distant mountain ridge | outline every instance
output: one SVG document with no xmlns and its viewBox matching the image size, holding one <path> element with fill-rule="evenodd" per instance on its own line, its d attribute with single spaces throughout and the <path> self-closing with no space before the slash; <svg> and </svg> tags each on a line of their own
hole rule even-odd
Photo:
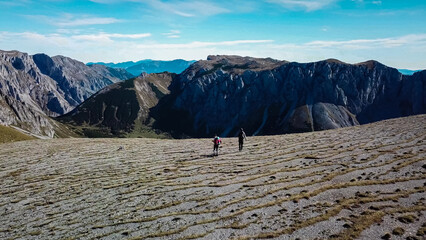
<svg viewBox="0 0 426 240">
<path fill-rule="evenodd" d="M 405 75 L 413 75 L 414 73 L 422 71 L 423 70 L 414 70 L 402 69 L 398 69 L 399 72 Z"/>
<path fill-rule="evenodd" d="M 146 104 L 147 100 L 140 98 L 119 103 L 123 106 L 146 106 L 142 112 L 148 118 L 126 118 L 126 127 L 120 129 L 117 124 L 111 124 L 106 121 L 93 121 L 86 117 L 93 113 L 90 107 L 78 110 L 68 115 L 69 119 L 77 120 L 81 123 L 112 130 L 113 134 L 121 131 L 130 133 L 142 124 L 156 132 L 163 132 L 175 137 L 209 137 L 216 133 L 222 136 L 235 136 L 240 127 L 244 127 L 249 135 L 264 135 L 323 130 L 368 123 L 390 118 L 426 113 L 426 71 L 417 72 L 412 76 L 403 75 L 396 69 L 388 67 L 376 61 L 371 61 L 355 64 L 349 64 L 333 59 L 310 63 L 300 63 L 274 60 L 269 58 L 257 58 L 233 56 L 210 56 L 206 59 L 193 64 L 180 74 L 163 73 L 160 79 L 155 75 L 144 75 L 138 80 L 156 78 L 158 83 L 165 79 L 164 86 L 169 84 L 168 91 L 161 91 L 161 97 L 156 98 L 157 104 Z M 149 93 L 152 97 L 157 90 L 151 87 L 139 88 L 131 87 L 134 96 Z M 114 95 L 111 90 L 105 89 L 97 94 L 98 99 L 109 99 Z M 101 120 L 110 118 L 107 112 L 103 110 Z M 80 107 L 87 106 L 85 102 Z M 104 101 L 101 105 L 108 104 Z"/>
<path fill-rule="evenodd" d="M 180 73 L 183 71 L 193 63 L 196 61 L 187 61 L 182 59 L 178 59 L 169 61 L 154 60 L 146 59 L 147 60 L 142 60 L 135 62 L 131 61 L 118 63 L 106 63 L 102 62 L 92 63 L 87 63 L 88 66 L 95 64 L 103 65 L 114 68 L 123 68 L 127 70 L 127 71 L 135 76 L 139 76 L 143 72 L 150 74 L 151 73 L 159 73 L 163 72 Z"/>
<path fill-rule="evenodd" d="M 0 124 L 5 125 L 14 125 L 38 135 L 53 137 L 63 127 L 49 117 L 59 116 L 70 111 L 75 107 L 93 94 L 107 85 L 130 78 L 132 75 L 122 69 L 115 69 L 99 65 L 87 66 L 83 63 L 63 56 L 58 56 L 50 57 L 44 54 L 29 55 L 18 51 L 0 51 L 0 106 Z"/>
</svg>

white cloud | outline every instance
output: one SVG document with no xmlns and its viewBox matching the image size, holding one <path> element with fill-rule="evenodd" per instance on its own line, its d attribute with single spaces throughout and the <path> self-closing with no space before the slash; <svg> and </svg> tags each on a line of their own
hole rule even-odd
<svg viewBox="0 0 426 240">
<path fill-rule="evenodd" d="M 88 25 L 95 25 L 108 24 L 121 22 L 122 21 L 115 18 L 105 18 L 93 17 L 91 18 L 69 19 L 66 19 L 55 22 L 52 22 L 52 24 L 57 26 L 64 27 L 70 27 Z"/>
<path fill-rule="evenodd" d="M 361 5 L 370 4 L 377 5 L 381 5 L 382 3 L 382 1 L 380 0 L 370 0 L 366 1 L 362 0 L 353 0 L 351 1 Z"/>
<path fill-rule="evenodd" d="M 30 2 L 31 4 L 31 0 L 13 0 L 15 1 L 7 0 L 0 0 L 0 6 L 12 7 L 19 6 L 25 6 L 29 4 Z"/>
<path fill-rule="evenodd" d="M 187 59 L 204 59 L 207 55 L 216 54 L 240 54 L 247 50 L 260 47 L 262 44 L 273 43 L 273 40 L 244 40 L 230 41 L 208 42 L 197 41 L 179 44 L 161 44 L 145 38 L 135 41 L 134 37 L 146 37 L 150 35 L 146 34 L 137 34 L 129 35 L 104 33 L 81 35 L 50 34 L 46 35 L 29 32 L 20 33 L 0 32 L 0 45 L 5 49 L 14 49 L 16 45 L 21 47 L 17 50 L 29 52 L 31 54 L 43 52 L 49 55 L 61 55 L 68 56 L 83 61 L 112 61 L 116 62 L 123 61 L 134 60 L 134 61 L 146 58 L 167 60 L 180 58 Z"/>
<path fill-rule="evenodd" d="M 180 35 L 168 35 L 167 38 L 180 38 Z"/>
<path fill-rule="evenodd" d="M 49 55 L 62 55 L 71 57 L 81 61 L 90 62 L 102 61 L 109 62 L 135 61 L 148 58 L 166 60 L 181 58 L 191 60 L 205 59 L 207 55 L 226 54 L 259 57 L 270 57 L 278 59 L 301 62 L 311 62 L 331 58 L 335 58 L 345 62 L 354 63 L 374 59 L 390 66 L 409 69 L 426 69 L 426 63 L 423 58 L 426 54 L 426 34 L 414 34 L 388 38 L 343 40 L 339 41 L 312 41 L 304 43 L 286 43 L 282 44 L 271 40 L 247 40 L 225 41 L 196 41 L 184 43 L 159 43 L 149 37 L 150 33 L 132 34 L 99 33 L 95 34 L 63 34 L 59 33 L 46 35 L 32 32 L 15 33 L 7 32 L 0 32 L 0 46 L 5 50 L 17 50 L 27 52 L 31 54 L 43 52 Z"/>
<path fill-rule="evenodd" d="M 168 38 L 180 38 L 180 33 L 182 33 L 178 30 L 172 30 L 169 32 L 161 34 L 165 36 Z"/>
<path fill-rule="evenodd" d="M 147 44 L 149 45 L 142 44 L 138 45 L 137 48 L 142 49 L 154 48 L 159 49 L 191 49 L 209 47 L 231 46 L 254 44 L 271 43 L 274 41 L 272 40 L 237 40 L 233 41 L 228 41 L 210 42 L 206 42 L 196 41 L 188 43 L 178 44 Z"/>
<path fill-rule="evenodd" d="M 90 0 L 88 1 L 99 3 L 106 4 L 110 4 L 120 2 L 120 0 Z"/>
<path fill-rule="evenodd" d="M 104 33 L 101 33 L 97 34 L 76 35 L 71 36 L 71 38 L 78 40 L 94 41 L 109 42 L 113 42 L 112 38 L 138 39 L 150 37 L 151 35 L 150 33 L 134 34 L 112 34 Z"/>
<path fill-rule="evenodd" d="M 149 33 L 143 33 L 141 34 L 106 34 L 110 37 L 115 38 L 124 38 L 137 39 L 149 37 L 152 35 Z"/>
<path fill-rule="evenodd" d="M 198 17 L 211 16 L 224 13 L 228 13 L 231 11 L 218 5 L 213 1 L 207 0 L 172 0 L 168 1 L 162 0 L 90 0 L 90 1 L 103 4 L 113 4 L 129 2 L 138 2 L 142 4 L 148 5 L 152 10 L 159 11 L 169 13 L 184 17 Z"/>
<path fill-rule="evenodd" d="M 308 11 L 315 11 L 323 8 L 327 6 L 332 4 L 339 0 L 268 0 L 268 2 L 278 4 L 284 7 L 285 8 L 293 10 L 300 10 L 300 9 Z"/>
<path fill-rule="evenodd" d="M 76 29 L 64 28 L 63 28 L 56 29 L 56 32 L 60 34 L 81 34 L 79 33 L 83 30 L 80 29 Z"/>
<path fill-rule="evenodd" d="M 343 41 L 313 41 L 305 44 L 305 46 L 311 47 L 326 48 L 333 48 L 356 49 L 372 49 L 380 47 L 385 48 L 390 48 L 399 47 L 403 45 L 417 43 L 422 43 L 426 44 L 426 34 L 415 34 L 411 35 L 407 35 L 399 37 L 393 38 L 364 39 L 360 39 Z"/>
<path fill-rule="evenodd" d="M 69 14 L 64 14 L 61 16 L 57 17 L 53 17 L 42 15 L 26 15 L 26 17 L 36 20 L 45 22 L 51 25 L 57 26 L 62 28 L 71 27 L 83 26 L 92 25 L 100 25 L 116 23 L 123 22 L 123 20 L 112 18 L 99 17 L 89 16 L 86 15 L 80 16 Z"/>
</svg>

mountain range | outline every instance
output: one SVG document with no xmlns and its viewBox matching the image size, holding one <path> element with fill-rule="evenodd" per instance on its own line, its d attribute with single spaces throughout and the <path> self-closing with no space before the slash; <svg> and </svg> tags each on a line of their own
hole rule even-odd
<svg viewBox="0 0 426 240">
<path fill-rule="evenodd" d="M 106 63 L 102 62 L 92 63 L 87 63 L 89 66 L 94 64 L 103 65 L 114 68 L 122 68 L 135 76 L 138 76 L 143 73 L 159 73 L 167 71 L 174 73 L 180 73 L 183 71 L 193 63 L 196 61 L 188 61 L 180 59 L 173 60 L 169 61 L 164 61 L 145 59 L 147 60 L 142 60 L 135 62 L 131 61 L 118 63 Z"/>
<path fill-rule="evenodd" d="M 50 57 L 44 54 L 29 55 L 18 51 L 0 51 L 0 124 L 15 126 L 38 136 L 59 136 L 82 135 L 92 137 L 120 136 L 135 137 L 209 137 L 216 133 L 222 136 L 235 136 L 242 126 L 249 135 L 263 135 L 324 130 L 369 123 L 390 118 L 426 113 L 426 71 L 420 71 L 410 75 L 401 74 L 397 69 L 386 66 L 376 61 L 369 61 L 356 64 L 349 64 L 333 59 L 309 63 L 301 63 L 275 60 L 270 58 L 259 58 L 219 55 L 195 62 L 179 74 L 170 72 L 154 73 L 143 73 L 136 77 L 122 68 L 114 68 L 97 64 L 86 65 L 76 60 L 62 56 Z"/>
<path fill-rule="evenodd" d="M 369 123 L 390 118 L 426 113 L 426 71 L 417 72 L 411 76 L 401 74 L 397 69 L 386 66 L 376 61 L 369 61 L 356 64 L 349 64 L 333 59 L 309 63 L 300 63 L 257 58 L 233 56 L 209 56 L 207 60 L 197 61 L 180 74 L 163 73 L 159 74 L 144 74 L 140 77 L 107 87 L 66 115 L 60 118 L 60 122 L 71 123 L 77 126 L 83 125 L 114 136 L 120 136 L 150 131 L 153 135 L 164 133 L 174 137 L 209 137 L 216 133 L 222 136 L 235 136 L 241 127 L 245 128 L 248 135 L 262 135 L 323 130 Z"/>
<path fill-rule="evenodd" d="M 50 57 L 44 54 L 38 54 L 32 55 L 16 51 L 0 51 L 0 124 L 5 125 L 14 125 L 37 135 L 47 136 L 52 137 L 56 135 L 66 135 L 70 134 L 66 127 L 50 118 L 64 114 L 70 111 L 99 90 L 109 85 L 132 77 L 132 75 L 122 69 L 115 69 L 100 65 L 87 66 L 83 63 L 67 57 L 61 56 Z"/>
<path fill-rule="evenodd" d="M 416 70 L 402 69 L 398 69 L 398 71 L 405 75 L 412 75 L 417 72 L 422 71 L 420 70 Z"/>
</svg>

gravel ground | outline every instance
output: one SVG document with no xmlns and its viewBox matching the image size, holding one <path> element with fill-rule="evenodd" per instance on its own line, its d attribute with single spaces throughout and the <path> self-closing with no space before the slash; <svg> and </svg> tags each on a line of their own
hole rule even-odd
<svg viewBox="0 0 426 240">
<path fill-rule="evenodd" d="M 377 239 L 389 237 L 395 239 L 425 239 L 426 221 L 425 187 L 426 179 L 426 114 L 412 117 L 389 120 L 362 126 L 310 133 L 273 136 L 249 137 L 242 152 L 238 152 L 238 139 L 225 137 L 219 156 L 212 157 L 211 139 L 166 140 L 146 139 L 69 139 L 35 140 L 0 145 L 0 239 L 235 239 L 273 238 L 278 239 Z"/>
</svg>

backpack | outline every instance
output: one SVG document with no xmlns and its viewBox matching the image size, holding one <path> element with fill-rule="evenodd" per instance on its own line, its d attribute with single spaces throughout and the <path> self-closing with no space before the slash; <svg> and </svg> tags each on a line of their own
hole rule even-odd
<svg viewBox="0 0 426 240">
<path fill-rule="evenodd" d="M 214 144 L 219 145 L 221 144 L 221 140 L 220 137 L 218 137 L 214 139 Z"/>
</svg>

